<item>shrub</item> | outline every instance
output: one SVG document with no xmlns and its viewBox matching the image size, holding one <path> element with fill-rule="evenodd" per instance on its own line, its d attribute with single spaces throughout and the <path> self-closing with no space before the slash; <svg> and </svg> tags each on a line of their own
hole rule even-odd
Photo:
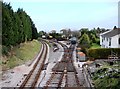
<svg viewBox="0 0 120 89">
<path fill-rule="evenodd" d="M 100 42 L 100 39 L 96 39 L 96 42 L 99 46 Z"/>
<path fill-rule="evenodd" d="M 8 55 L 9 50 L 10 52 L 10 47 L 2 46 L 2 55 Z"/>
<path fill-rule="evenodd" d="M 120 48 L 99 48 L 97 49 L 89 49 L 88 52 L 88 56 L 91 57 L 95 58 L 96 59 L 104 59 L 108 58 L 109 54 L 110 56 L 112 51 L 113 52 L 117 54 L 118 55 L 120 55 Z"/>
</svg>

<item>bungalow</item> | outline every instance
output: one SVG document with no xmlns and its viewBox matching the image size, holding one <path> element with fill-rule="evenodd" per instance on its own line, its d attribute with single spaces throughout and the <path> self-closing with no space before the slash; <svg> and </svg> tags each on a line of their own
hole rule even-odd
<svg viewBox="0 0 120 89">
<path fill-rule="evenodd" d="M 102 48 L 120 48 L 120 28 L 115 29 L 111 30 L 110 30 L 101 34 L 100 35 L 100 44 Z"/>
</svg>

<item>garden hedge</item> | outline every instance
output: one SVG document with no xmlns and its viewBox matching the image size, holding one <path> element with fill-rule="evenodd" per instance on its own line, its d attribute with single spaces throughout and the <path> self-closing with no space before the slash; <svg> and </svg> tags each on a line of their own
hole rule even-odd
<svg viewBox="0 0 120 89">
<path fill-rule="evenodd" d="M 107 59 L 110 54 L 111 56 L 111 52 L 113 52 L 118 55 L 119 58 L 120 56 L 120 48 L 98 48 L 96 49 L 88 49 L 88 56 L 96 59 Z"/>
</svg>

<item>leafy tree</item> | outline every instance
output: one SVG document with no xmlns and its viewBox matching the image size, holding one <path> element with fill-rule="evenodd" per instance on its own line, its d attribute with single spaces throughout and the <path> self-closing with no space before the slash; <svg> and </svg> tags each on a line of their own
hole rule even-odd
<svg viewBox="0 0 120 89">
<path fill-rule="evenodd" d="M 89 37 L 85 32 L 80 39 L 80 43 L 78 43 L 87 47 L 91 46 L 90 45 L 90 41 Z"/>
<path fill-rule="evenodd" d="M 2 41 L 3 45 L 10 46 L 10 45 L 14 45 L 15 44 L 14 37 L 13 23 L 13 17 L 12 19 L 13 11 L 11 8 L 10 4 L 6 5 L 8 4 L 2 4 L 3 8 L 2 9 L 3 12 L 2 13 L 3 18 L 2 21 L 2 29 L 3 27 L 2 36 Z"/>
<path fill-rule="evenodd" d="M 61 34 L 57 33 L 50 33 L 49 35 L 58 40 L 62 39 L 61 36 Z"/>
<path fill-rule="evenodd" d="M 66 37 L 64 38 L 69 38 L 71 35 L 71 29 L 63 29 L 59 32 L 62 32 L 62 35 Z"/>
<path fill-rule="evenodd" d="M 113 29 L 117 29 L 117 27 L 115 25 Z"/>
<path fill-rule="evenodd" d="M 79 38 L 81 36 L 81 32 L 77 31 L 72 31 L 71 33 L 73 37 L 75 37 Z"/>
<path fill-rule="evenodd" d="M 92 43 L 96 43 L 96 38 L 94 34 L 91 34 L 90 40 L 91 38 Z"/>
<path fill-rule="evenodd" d="M 32 23 L 32 39 L 37 39 L 38 38 L 38 34 L 37 30 L 35 26 L 36 25 Z"/>
<path fill-rule="evenodd" d="M 88 34 L 89 30 L 88 28 L 82 28 L 81 30 L 80 28 L 81 36 L 85 33 Z"/>
<path fill-rule="evenodd" d="M 46 35 L 47 33 L 43 31 L 39 31 L 38 36 L 41 37 L 43 36 L 41 35 Z"/>
<path fill-rule="evenodd" d="M 26 15 L 28 14 L 24 11 L 23 10 L 23 9 L 18 8 L 17 12 L 14 12 L 11 6 L 10 7 L 10 2 L 9 4 L 3 3 L 2 4 L 2 45 L 5 47 L 2 47 L 6 49 L 5 50 L 3 49 L 6 54 L 6 50 L 8 46 L 9 49 L 11 46 L 14 46 L 21 43 L 22 42 L 29 41 L 33 39 L 37 39 L 38 37 L 37 29 L 36 29 L 35 25 L 29 15 Z"/>
</svg>

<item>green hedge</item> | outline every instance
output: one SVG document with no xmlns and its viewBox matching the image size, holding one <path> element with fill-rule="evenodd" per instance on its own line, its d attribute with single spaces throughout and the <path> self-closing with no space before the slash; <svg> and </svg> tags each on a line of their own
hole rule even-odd
<svg viewBox="0 0 120 89">
<path fill-rule="evenodd" d="M 98 48 L 96 49 L 89 49 L 88 52 L 88 56 L 91 57 L 95 58 L 96 59 L 104 59 L 108 58 L 109 55 L 111 55 L 111 51 L 115 53 L 120 57 L 120 48 Z"/>
</svg>

